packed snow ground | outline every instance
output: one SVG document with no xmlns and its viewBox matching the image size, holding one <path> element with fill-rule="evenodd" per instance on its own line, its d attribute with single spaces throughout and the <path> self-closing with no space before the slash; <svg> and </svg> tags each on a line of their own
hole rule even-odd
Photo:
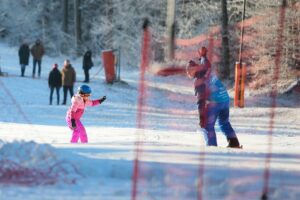
<svg viewBox="0 0 300 200">
<path fill-rule="evenodd" d="M 45 173 L 41 176 L 31 175 L 32 180 L 24 174 L 18 174 L 17 178 L 28 178 L 23 183 L 12 177 L 4 176 L 3 167 L 0 173 L 0 199 L 7 200 L 27 199 L 32 200 L 47 199 L 51 200 L 96 199 L 110 200 L 119 199 L 131 199 L 133 166 L 137 141 L 141 141 L 140 168 L 137 199 L 198 199 L 198 191 L 202 192 L 202 199 L 225 199 L 229 200 L 248 199 L 260 199 L 265 182 L 264 175 L 270 144 L 272 145 L 268 199 L 300 199 L 300 144 L 300 116 L 299 101 L 288 97 L 281 97 L 276 108 L 272 136 L 270 137 L 270 120 L 271 110 L 269 97 L 246 95 L 246 107 L 242 109 L 238 108 L 231 108 L 231 121 L 244 148 L 240 150 L 224 148 L 205 147 L 201 131 L 197 131 L 197 113 L 193 92 L 192 81 L 183 76 L 159 77 L 148 74 L 146 101 L 143 123 L 146 128 L 138 131 L 136 123 L 139 71 L 135 69 L 121 69 L 121 82 L 110 85 L 105 83 L 104 73 L 100 64 L 100 56 L 94 58 L 96 65 L 91 71 L 92 99 L 107 95 L 107 100 L 100 106 L 86 109 L 82 120 L 86 127 L 89 139 L 89 144 L 69 144 L 71 133 L 65 122 L 65 114 L 69 106 L 55 105 L 56 97 L 54 93 L 54 105 L 49 105 L 49 91 L 47 83 L 47 77 L 53 63 L 58 63 L 61 69 L 64 57 L 56 58 L 45 57 L 42 64 L 42 77 L 38 79 L 31 79 L 32 67 L 31 61 L 25 72 L 26 77 L 20 77 L 20 68 L 18 62 L 17 49 L 0 44 L 1 70 L 9 73 L 9 77 L 0 77 L 0 164 L 12 162 L 20 168 Z M 70 58 L 77 72 L 78 82 L 84 79 L 81 67 L 81 59 Z M 218 142 L 221 147 L 227 146 L 225 138 L 217 127 Z M 203 180 L 203 185 L 198 186 L 198 180 Z M 83 83 L 77 82 L 75 88 Z"/>
</svg>

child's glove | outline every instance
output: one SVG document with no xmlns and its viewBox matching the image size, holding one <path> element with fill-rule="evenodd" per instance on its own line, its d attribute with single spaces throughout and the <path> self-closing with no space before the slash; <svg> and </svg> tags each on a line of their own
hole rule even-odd
<svg viewBox="0 0 300 200">
<path fill-rule="evenodd" d="M 75 119 L 71 119 L 72 127 L 74 130 L 76 128 L 76 124 Z"/>
<path fill-rule="evenodd" d="M 102 102 L 106 100 L 106 96 L 104 96 L 100 99 L 99 100 L 100 105 Z"/>
</svg>

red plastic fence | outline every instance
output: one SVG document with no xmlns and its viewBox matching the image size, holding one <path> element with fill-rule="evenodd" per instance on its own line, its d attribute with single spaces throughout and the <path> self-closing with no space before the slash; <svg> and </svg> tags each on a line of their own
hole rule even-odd
<svg viewBox="0 0 300 200">
<path fill-rule="evenodd" d="M 144 106 L 146 98 L 146 90 L 145 77 L 145 73 L 149 65 L 150 59 L 150 42 L 151 34 L 148 25 L 148 20 L 145 20 L 143 27 L 142 49 L 141 56 L 141 68 L 140 72 L 139 89 L 138 95 L 137 122 L 137 128 L 138 130 L 142 130 L 144 128 L 143 111 Z M 140 168 L 139 170 L 140 164 L 140 157 L 142 153 L 142 142 L 140 138 L 140 134 L 138 131 L 137 133 L 135 156 L 133 173 L 132 182 L 132 191 L 131 198 L 132 200 L 136 200 L 137 199 L 138 187 L 139 176 Z"/>
<path fill-rule="evenodd" d="M 272 145 L 273 131 L 274 125 L 275 109 L 277 105 L 276 101 L 277 95 L 277 87 L 280 71 L 281 56 L 282 52 L 283 44 L 283 35 L 285 15 L 285 7 L 283 6 L 280 10 L 279 14 L 277 35 L 276 42 L 276 47 L 275 68 L 273 76 L 273 86 L 271 94 L 271 110 L 269 126 L 268 141 L 268 150 L 266 154 L 265 163 L 264 175 L 262 193 L 261 199 L 268 199 L 270 175 L 270 165 L 272 158 Z M 187 48 L 181 51 L 182 50 L 175 51 L 175 59 L 182 59 L 187 60 L 197 56 L 195 50 L 191 50 L 191 46 L 200 44 L 209 41 L 208 46 L 209 52 L 208 57 L 212 62 L 219 61 L 219 57 L 213 53 L 213 48 L 221 46 L 220 40 L 214 40 L 214 37 L 220 33 L 219 27 L 213 27 L 210 31 L 209 35 L 205 34 L 191 39 L 186 40 L 182 39 L 176 39 L 175 42 L 177 46 Z M 204 182 L 203 178 L 205 173 L 205 148 L 202 146 L 199 153 L 199 165 L 198 169 L 197 196 L 198 200 L 203 200 L 203 186 Z M 133 184 L 134 186 L 133 188 L 132 199 L 137 199 L 138 176 L 139 167 L 138 169 L 139 162 L 138 161 L 141 155 L 142 149 L 142 145 L 138 142 L 138 147 L 136 151 L 136 155 Z M 252 19 L 245 20 L 243 25 L 246 27 L 251 26 L 258 21 L 270 17 L 274 17 L 277 12 L 273 8 L 270 12 L 266 12 L 264 15 L 251 18 Z M 139 94 L 139 98 L 144 95 L 145 89 L 144 81 L 144 77 L 145 69 L 142 64 L 141 67 L 141 77 Z M 143 101 L 139 101 L 138 118 L 138 127 L 140 127 L 140 124 L 143 117 L 141 113 Z M 146 44 L 145 39 L 147 37 L 144 30 L 143 48 L 142 53 L 142 63 L 146 57 L 145 56 L 147 51 L 144 49 Z M 252 36 L 245 35 L 244 40 L 248 42 L 254 39 L 255 34 L 250 35 Z M 250 50 L 243 54 L 243 57 L 254 53 Z M 236 25 L 238 27 L 242 25 L 240 23 Z"/>
<path fill-rule="evenodd" d="M 269 188 L 270 172 L 270 165 L 272 158 L 272 151 L 273 141 L 272 143 L 273 135 L 274 122 L 275 114 L 275 110 L 277 102 L 276 101 L 278 91 L 277 86 L 278 88 L 278 83 L 280 72 L 280 67 L 282 53 L 283 39 L 284 22 L 285 18 L 285 1 L 283 0 L 283 4 L 279 12 L 280 13 L 278 21 L 278 27 L 277 34 L 276 47 L 275 64 L 275 68 L 273 76 L 273 85 L 271 93 L 271 105 L 270 120 L 269 124 L 268 143 L 268 151 L 266 156 L 265 165 L 264 178 L 264 182 L 262 194 L 262 198 L 263 200 L 268 199 Z"/>
</svg>

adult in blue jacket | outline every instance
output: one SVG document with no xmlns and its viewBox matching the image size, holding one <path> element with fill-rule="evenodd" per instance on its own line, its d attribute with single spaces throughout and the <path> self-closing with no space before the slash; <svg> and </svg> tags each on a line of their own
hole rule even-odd
<svg viewBox="0 0 300 200">
<path fill-rule="evenodd" d="M 228 92 L 220 80 L 215 75 L 211 75 L 207 81 L 207 85 L 209 90 L 209 94 L 206 103 L 206 109 L 207 121 L 204 126 L 205 132 L 205 139 L 208 146 L 217 146 L 217 139 L 215 129 L 215 124 L 217 120 L 221 130 L 225 135 L 227 139 L 228 143 L 228 147 L 236 148 L 240 148 L 239 141 L 236 134 L 231 125 L 229 119 L 229 109 L 230 105 Z"/>
</svg>

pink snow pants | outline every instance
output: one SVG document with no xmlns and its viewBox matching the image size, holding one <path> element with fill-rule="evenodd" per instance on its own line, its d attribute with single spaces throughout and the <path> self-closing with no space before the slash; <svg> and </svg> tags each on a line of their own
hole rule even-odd
<svg viewBox="0 0 300 200">
<path fill-rule="evenodd" d="M 72 127 L 71 119 L 66 119 L 67 123 L 69 128 L 73 131 L 71 141 L 69 142 L 73 143 L 77 143 L 80 138 L 81 143 L 88 143 L 88 139 L 87 136 L 86 131 L 83 125 L 79 119 L 75 119 L 76 124 L 76 128 L 74 130 Z"/>
</svg>

